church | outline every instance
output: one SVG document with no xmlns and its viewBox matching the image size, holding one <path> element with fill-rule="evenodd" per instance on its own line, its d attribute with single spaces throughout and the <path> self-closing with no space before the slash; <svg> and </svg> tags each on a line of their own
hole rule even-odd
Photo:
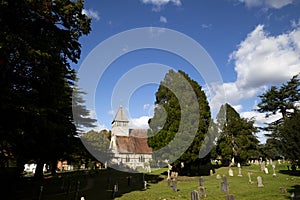
<svg viewBox="0 0 300 200">
<path fill-rule="evenodd" d="M 147 143 L 147 129 L 130 129 L 128 125 L 129 125 L 129 120 L 122 106 L 121 105 L 113 121 L 112 122 L 111 139 L 109 148 L 112 153 L 112 160 L 113 164 L 122 165 L 126 166 L 132 169 L 136 169 L 140 167 L 144 169 L 149 167 L 150 165 L 149 161 L 152 159 L 152 148 L 149 147 Z"/>
</svg>

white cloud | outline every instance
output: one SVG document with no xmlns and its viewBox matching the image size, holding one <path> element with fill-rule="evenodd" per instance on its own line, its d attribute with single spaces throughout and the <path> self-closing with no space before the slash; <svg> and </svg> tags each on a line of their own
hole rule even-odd
<svg viewBox="0 0 300 200">
<path fill-rule="evenodd" d="M 273 36 L 266 32 L 263 25 L 258 25 L 253 31 L 249 33 L 245 39 L 240 43 L 236 51 L 232 52 L 230 56 L 230 60 L 235 66 L 235 70 L 237 74 L 237 78 L 235 82 L 230 82 L 219 85 L 209 86 L 215 95 L 211 95 L 210 103 L 215 107 L 220 106 L 224 100 L 224 92 L 225 90 L 226 100 L 230 105 L 237 105 L 241 104 L 241 101 L 253 98 L 262 93 L 271 85 L 282 84 L 300 72 L 300 25 L 295 25 L 291 31 L 275 36 Z M 274 120 L 274 118 L 265 119 L 265 115 L 254 112 L 243 113 L 246 117 L 256 116 L 256 123 L 261 124 Z"/>
<path fill-rule="evenodd" d="M 92 9 L 83 9 L 82 12 L 84 14 L 91 18 L 96 20 L 96 21 L 100 20 L 100 17 L 98 11 L 96 11 Z"/>
<path fill-rule="evenodd" d="M 143 2 L 141 3 L 148 4 L 152 4 L 153 6 L 152 10 L 158 12 L 160 11 L 163 6 L 169 3 L 172 3 L 177 6 L 181 6 L 182 2 L 181 4 L 181 0 L 140 0 Z"/>
<path fill-rule="evenodd" d="M 130 119 L 129 126 L 130 128 L 135 129 L 147 129 L 149 128 L 148 121 L 151 118 L 148 116 L 142 116 L 142 117 Z"/>
<path fill-rule="evenodd" d="M 160 22 L 163 23 L 167 23 L 167 18 L 163 16 L 160 16 Z"/>
<path fill-rule="evenodd" d="M 245 4 L 246 6 L 250 8 L 255 7 L 261 7 L 272 8 L 279 9 L 283 7 L 292 3 L 293 3 L 294 0 L 239 0 L 239 2 L 241 2 Z"/>
<path fill-rule="evenodd" d="M 206 29 L 211 29 L 212 28 L 212 24 L 201 24 L 201 28 Z"/>
<path fill-rule="evenodd" d="M 144 110 L 146 110 L 150 108 L 150 104 L 144 104 L 143 107 Z"/>
</svg>

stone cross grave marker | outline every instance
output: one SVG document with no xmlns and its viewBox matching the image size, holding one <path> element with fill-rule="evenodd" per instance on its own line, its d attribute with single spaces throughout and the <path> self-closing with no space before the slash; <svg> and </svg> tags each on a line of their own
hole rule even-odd
<svg viewBox="0 0 300 200">
<path fill-rule="evenodd" d="M 224 192 L 228 193 L 229 192 L 227 178 L 224 174 L 222 178 L 223 182 L 221 182 L 221 188 L 222 192 Z"/>
<path fill-rule="evenodd" d="M 191 192 L 191 200 L 200 200 L 199 194 L 198 191 L 194 190 Z"/>
<path fill-rule="evenodd" d="M 262 177 L 260 176 L 257 177 L 258 187 L 264 187 L 262 180 Z"/>
</svg>

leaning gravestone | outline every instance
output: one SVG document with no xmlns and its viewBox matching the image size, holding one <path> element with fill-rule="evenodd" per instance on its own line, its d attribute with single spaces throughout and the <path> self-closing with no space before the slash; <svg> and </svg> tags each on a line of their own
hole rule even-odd
<svg viewBox="0 0 300 200">
<path fill-rule="evenodd" d="M 258 187 L 264 187 L 262 180 L 262 177 L 260 176 L 257 177 Z"/>
<path fill-rule="evenodd" d="M 223 182 L 221 182 L 221 188 L 222 192 L 224 192 L 228 193 L 229 189 L 228 191 L 228 185 L 227 178 L 224 174 L 222 178 Z"/>
<path fill-rule="evenodd" d="M 264 170 L 265 174 L 266 174 L 270 173 L 269 172 L 267 167 L 266 166 Z"/>
<path fill-rule="evenodd" d="M 191 192 L 191 200 L 200 200 L 199 194 L 198 191 L 194 190 Z"/>
</svg>

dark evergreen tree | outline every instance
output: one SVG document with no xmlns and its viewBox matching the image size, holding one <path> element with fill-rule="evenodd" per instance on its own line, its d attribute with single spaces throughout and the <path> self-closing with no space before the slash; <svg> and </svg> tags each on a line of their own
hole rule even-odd
<svg viewBox="0 0 300 200">
<path fill-rule="evenodd" d="M 299 74 L 294 76 L 288 81 L 279 87 L 272 86 L 268 91 L 259 96 L 261 98 L 261 102 L 258 105 L 259 109 L 256 109 L 262 113 L 266 113 L 266 118 L 279 113 L 282 115 L 279 119 L 272 122 L 262 129 L 269 131 L 266 135 L 268 138 L 265 148 L 267 155 L 274 156 L 285 156 L 293 161 L 295 161 L 297 153 L 297 148 L 294 149 L 290 147 L 296 145 L 298 140 L 293 137 L 293 134 L 298 134 L 295 132 L 299 131 L 299 127 L 295 124 L 298 118 L 299 106 L 297 106 L 300 100 L 300 83 Z M 271 149 L 274 152 L 271 155 Z M 291 149 L 293 153 L 295 150 L 295 154 L 291 153 Z M 293 127 L 295 129 L 292 131 Z"/>
<path fill-rule="evenodd" d="M 3 0 L 0 5 L 0 86 L 1 90 L 0 97 L 0 112 L 4 118 L 0 123 L 1 151 L 8 150 L 16 161 L 21 170 L 28 160 L 34 160 L 37 164 L 35 177 L 42 178 L 43 163 L 55 160 L 67 154 L 69 139 L 77 134 L 73 121 L 72 112 L 72 91 L 76 73 L 70 67 L 70 62 L 77 62 L 80 56 L 80 48 L 79 37 L 90 32 L 90 19 L 82 13 L 83 1 L 59 0 L 39 0 L 35 1 L 27 0 Z"/>
<path fill-rule="evenodd" d="M 235 162 L 245 163 L 249 158 L 255 158 L 259 157 L 259 150 L 258 145 L 259 141 L 254 134 L 257 132 L 257 128 L 253 125 L 255 121 L 242 118 L 240 116 L 233 107 L 228 104 L 224 104 L 226 105 L 222 105 L 220 113 L 226 112 L 226 115 L 222 115 L 218 119 L 218 124 L 223 124 L 222 127 L 221 133 L 218 139 L 217 144 L 216 151 L 219 156 L 223 159 L 221 160 L 223 165 L 228 165 L 234 157 Z"/>
<path fill-rule="evenodd" d="M 197 165 L 200 163 L 199 152 L 204 139 L 207 133 L 211 118 L 209 105 L 204 92 L 197 82 L 191 79 L 187 74 L 182 71 L 177 72 L 170 70 L 162 81 L 156 94 L 155 110 L 153 118 L 149 120 L 149 124 L 150 128 L 148 142 L 149 146 L 153 148 L 154 152 L 154 158 L 158 157 L 161 159 L 176 160 L 175 164 L 181 162 L 185 162 L 185 168 L 189 168 L 193 165 Z M 181 146 L 186 146 L 187 148 L 182 151 Z M 162 148 L 162 155 L 157 155 Z M 171 157 L 174 155 L 178 155 L 181 157 Z"/>
</svg>

